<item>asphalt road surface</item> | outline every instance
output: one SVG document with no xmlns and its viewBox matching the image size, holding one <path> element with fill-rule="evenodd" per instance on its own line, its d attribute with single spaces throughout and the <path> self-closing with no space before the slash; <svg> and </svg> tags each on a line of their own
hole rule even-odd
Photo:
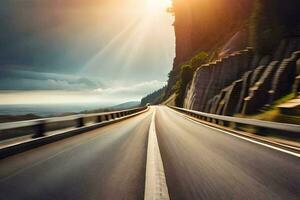
<svg viewBox="0 0 300 200">
<path fill-rule="evenodd" d="M 18 155 L 7 158 L 0 161 L 0 200 L 58 200 L 62 199 L 67 200 L 91 200 L 98 199 L 105 200 L 126 199 L 131 200 L 144 198 L 144 191 L 147 149 L 148 132 L 151 120 L 151 111 L 136 117 L 92 131 L 31 150 Z"/>
<path fill-rule="evenodd" d="M 69 200 L 98 199 L 103 200 L 144 199 L 148 133 L 154 107 L 148 112 L 121 122 L 47 145 L 13 156 L 0 160 L 0 200 L 57 200 L 64 199 Z M 156 132 L 163 163 L 170 199 L 190 200 L 215 199 L 237 200 L 256 199 L 281 199 L 285 200 L 294 199 L 300 200 L 300 161 L 297 157 L 247 141 L 205 126 L 186 118 L 174 111 L 166 107 L 156 107 Z"/>
<path fill-rule="evenodd" d="M 281 200 L 300 199 L 300 161 L 297 157 L 237 138 L 201 125 L 183 117 L 176 112 L 166 107 L 159 107 L 156 113 L 156 126 L 161 154 L 164 165 L 169 194 L 171 199 L 210 199 L 243 200 L 247 199 L 251 200 L 256 199 L 267 200 L 283 199 Z"/>
</svg>

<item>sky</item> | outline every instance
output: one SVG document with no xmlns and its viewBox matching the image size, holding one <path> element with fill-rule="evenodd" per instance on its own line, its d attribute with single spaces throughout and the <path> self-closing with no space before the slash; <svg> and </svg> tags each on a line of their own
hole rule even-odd
<svg viewBox="0 0 300 200">
<path fill-rule="evenodd" d="M 166 84 L 167 74 L 171 70 L 175 51 L 175 39 L 172 24 L 174 20 L 172 15 L 165 11 L 171 5 L 170 0 L 40 0 L 1 0 L 0 5 L 0 104 L 18 104 L 75 103 L 104 102 L 121 103 L 127 101 L 137 100 L 149 93 L 160 88 Z"/>
</svg>

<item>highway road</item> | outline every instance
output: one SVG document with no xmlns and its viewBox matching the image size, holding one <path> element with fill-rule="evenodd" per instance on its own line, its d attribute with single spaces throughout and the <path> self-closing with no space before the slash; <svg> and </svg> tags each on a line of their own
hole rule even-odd
<svg viewBox="0 0 300 200">
<path fill-rule="evenodd" d="M 128 199 L 143 199 L 144 193 L 148 131 L 151 120 L 151 111 L 147 113 L 92 131 L 47 145 L 4 159 L 0 161 L 0 200 L 58 200 L 62 199 L 67 200 L 84 200 L 105 199 L 109 200 Z"/>
<path fill-rule="evenodd" d="M 160 107 L 156 113 L 156 127 L 161 154 L 164 165 L 169 194 L 171 199 L 214 199 L 218 200 L 223 199 L 229 200 L 253 199 L 260 200 L 273 199 L 271 200 L 280 199 L 284 200 L 291 199 L 300 199 L 300 161 L 297 157 L 262 146 L 207 127 L 193 121 L 182 116 L 176 112 L 166 107 Z"/>
<path fill-rule="evenodd" d="M 181 114 L 166 107 L 161 106 L 152 108 L 148 112 L 121 122 L 37 148 L 23 153 L 0 160 L 0 199 L 6 200 L 15 199 L 29 200 L 86 199 L 116 200 L 123 199 L 144 199 L 146 175 L 148 135 L 153 113 L 156 109 L 155 122 L 157 139 L 163 164 L 167 187 L 170 199 L 188 200 L 193 199 L 235 199 L 239 200 L 243 199 L 300 199 L 300 162 L 298 157 L 235 137 L 218 130 L 206 126 L 185 117 Z"/>
</svg>

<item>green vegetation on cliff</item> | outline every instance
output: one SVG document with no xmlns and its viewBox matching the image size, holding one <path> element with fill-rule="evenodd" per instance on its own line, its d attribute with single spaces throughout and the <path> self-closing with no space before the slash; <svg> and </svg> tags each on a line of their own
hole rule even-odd
<svg viewBox="0 0 300 200">
<path fill-rule="evenodd" d="M 185 64 L 181 65 L 180 70 L 180 76 L 175 85 L 174 89 L 173 89 L 176 93 L 175 105 L 179 107 L 182 107 L 183 105 L 187 87 L 191 81 L 195 72 L 198 68 L 200 66 L 205 62 L 208 56 L 208 54 L 204 52 L 201 52 L 196 55 L 190 60 Z"/>
<path fill-rule="evenodd" d="M 180 78 L 176 85 L 177 88 L 175 89 L 177 90 L 176 93 L 177 93 L 175 101 L 175 105 L 178 107 L 182 107 L 183 105 L 185 95 L 187 86 L 192 79 L 194 72 L 194 70 L 192 66 L 190 65 L 183 65 L 181 68 Z"/>
<path fill-rule="evenodd" d="M 165 93 L 166 87 L 164 87 L 148 95 L 141 100 L 141 105 L 144 106 L 148 103 L 153 104 L 157 104 L 161 102 L 163 97 L 164 97 Z"/>
</svg>

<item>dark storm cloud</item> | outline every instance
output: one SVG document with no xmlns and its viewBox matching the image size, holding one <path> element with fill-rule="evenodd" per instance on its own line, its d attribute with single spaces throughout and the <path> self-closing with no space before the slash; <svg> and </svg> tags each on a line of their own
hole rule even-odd
<svg viewBox="0 0 300 200">
<path fill-rule="evenodd" d="M 93 7 L 97 1 L 90 0 L 88 3 L 80 0 L 42 0 L 1 0 L 0 5 L 0 90 L 36 90 L 40 89 L 53 90 L 62 89 L 67 90 L 95 88 L 99 87 L 99 83 L 79 76 L 74 76 L 91 56 L 97 51 L 102 42 L 94 40 L 100 36 L 90 31 L 86 31 L 85 29 L 89 23 L 89 19 L 84 20 L 90 14 L 89 9 Z M 71 14 L 80 6 L 82 6 L 80 14 Z M 70 76 L 60 74 L 72 74 Z"/>
<path fill-rule="evenodd" d="M 0 5 L 0 68 L 4 65 L 22 65 L 35 71 L 61 73 L 72 73 L 78 71 L 93 54 L 98 51 L 103 41 L 98 41 L 99 33 L 88 30 L 96 20 L 91 17 L 93 6 L 102 1 L 90 0 L 88 2 L 79 0 L 1 0 Z"/>
<path fill-rule="evenodd" d="M 20 67 L 12 66 L 5 69 L 0 69 L 0 90 L 85 90 L 96 89 L 103 86 L 99 81 L 95 80 L 91 80 L 85 77 L 81 77 L 72 75 L 65 75 L 61 74 L 45 73 L 30 71 L 19 70 L 18 68 L 26 68 L 24 67 Z"/>
</svg>

